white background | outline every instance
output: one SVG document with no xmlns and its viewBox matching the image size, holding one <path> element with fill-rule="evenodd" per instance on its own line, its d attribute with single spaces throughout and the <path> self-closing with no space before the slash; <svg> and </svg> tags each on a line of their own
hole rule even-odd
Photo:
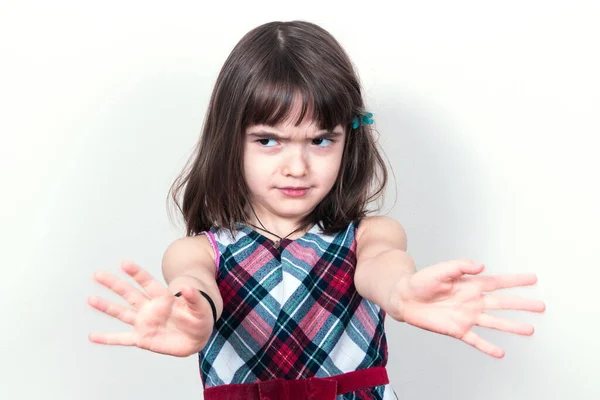
<svg viewBox="0 0 600 400">
<path fill-rule="evenodd" d="M 547 301 L 546 314 L 502 313 L 537 326 L 534 337 L 521 337 L 483 330 L 477 331 L 506 350 L 505 359 L 495 360 L 458 341 L 388 320 L 389 374 L 400 399 L 599 399 L 598 333 L 599 171 L 598 149 L 600 97 L 600 6 L 598 1 L 368 1 L 352 3 L 253 1 L 234 6 L 228 2 L 0 1 L 0 165 L 1 169 L 0 246 L 2 258 L 0 332 L 0 399 L 127 399 L 202 398 L 196 356 L 183 359 L 158 355 L 133 348 L 104 347 L 87 342 L 87 332 L 120 330 L 126 327 L 86 306 L 87 295 L 107 293 L 91 281 L 92 272 L 101 269 L 117 272 L 121 259 L 133 259 L 160 278 L 160 260 L 167 245 L 184 231 L 167 219 L 166 194 L 197 140 L 215 77 L 234 44 L 251 28 L 272 20 L 304 19 L 321 24 L 343 44 L 356 65 L 384 147 L 394 171 L 385 210 L 407 228 L 410 252 L 420 268 L 440 261 L 464 257 L 485 263 L 488 273 L 537 272 L 539 285 L 514 292 Z"/>
</svg>

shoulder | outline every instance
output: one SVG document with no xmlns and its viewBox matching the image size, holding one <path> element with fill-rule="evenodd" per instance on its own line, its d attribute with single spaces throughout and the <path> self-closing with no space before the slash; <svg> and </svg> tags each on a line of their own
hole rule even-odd
<svg viewBox="0 0 600 400">
<path fill-rule="evenodd" d="M 210 268 L 214 271 L 216 259 L 215 253 L 207 235 L 203 234 L 193 236 L 189 236 L 177 239 L 168 245 L 164 253 L 162 261 L 163 271 L 175 269 L 179 270 L 187 268 L 202 266 L 203 267 Z"/>
<path fill-rule="evenodd" d="M 188 236 L 177 239 L 170 243 L 165 252 L 165 254 L 175 254 L 183 252 L 200 253 L 212 253 L 212 247 L 209 239 L 206 234 L 199 234 L 194 236 Z"/>
<path fill-rule="evenodd" d="M 406 250 L 407 246 L 407 237 L 405 229 L 399 222 L 392 218 L 385 216 L 370 216 L 362 219 L 359 224 L 357 229 L 356 236 L 357 245 L 359 250 L 365 247 L 370 247 L 377 244 L 389 245 Z"/>
</svg>

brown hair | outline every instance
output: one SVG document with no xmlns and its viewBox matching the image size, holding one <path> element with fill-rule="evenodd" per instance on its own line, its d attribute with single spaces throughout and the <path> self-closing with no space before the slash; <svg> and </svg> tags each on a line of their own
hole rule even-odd
<svg viewBox="0 0 600 400">
<path fill-rule="evenodd" d="M 346 128 L 347 135 L 338 179 L 328 194 L 302 222 L 301 229 L 318 222 L 323 232 L 330 234 L 345 228 L 349 223 L 366 216 L 368 204 L 381 196 L 387 181 L 387 173 L 384 161 L 379 153 L 371 125 L 361 125 L 356 129 L 352 128 L 352 117 L 365 112 L 360 83 L 349 58 L 338 42 L 323 28 L 308 22 L 268 22 L 248 32 L 232 50 L 219 74 L 210 100 L 200 141 L 188 163 L 171 187 L 172 198 L 183 216 L 186 224 L 186 234 L 190 236 L 217 226 L 235 230 L 235 223 L 246 221 L 245 207 L 249 195 L 243 172 L 244 139 L 246 128 L 255 124 L 276 125 L 286 120 L 299 94 L 302 99 L 302 108 L 297 125 L 310 110 L 314 121 L 323 129 L 331 129 L 340 124 Z M 183 198 L 180 204 L 177 197 L 183 189 Z"/>
</svg>

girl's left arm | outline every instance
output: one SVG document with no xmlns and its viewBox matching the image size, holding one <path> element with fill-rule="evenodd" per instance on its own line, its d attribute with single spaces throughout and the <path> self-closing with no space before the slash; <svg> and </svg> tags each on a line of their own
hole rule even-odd
<svg viewBox="0 0 600 400">
<path fill-rule="evenodd" d="M 480 276 L 485 266 L 468 260 L 451 260 L 423 268 L 416 272 L 413 260 L 406 252 L 406 236 L 400 224 L 389 218 L 378 217 L 366 219 L 360 224 L 357 233 L 357 262 L 355 274 L 355 285 L 359 294 L 375 303 L 392 318 L 425 330 L 457 338 L 487 354 L 499 358 L 504 356 L 504 350 L 480 337 L 471 328 L 476 326 L 529 336 L 535 331 L 532 325 L 493 315 L 486 311 L 500 309 L 539 312 L 545 311 L 545 302 L 513 295 L 495 294 L 496 290 L 532 285 L 537 282 L 536 274 L 508 274 Z"/>
<path fill-rule="evenodd" d="M 361 221 L 357 231 L 357 264 L 354 279 L 358 293 L 363 297 L 375 303 L 394 319 L 402 321 L 402 313 L 398 306 L 402 303 L 395 299 L 400 288 L 405 286 L 407 281 L 416 271 L 415 262 L 407 252 L 407 240 L 405 231 L 401 224 L 393 219 L 381 216 L 367 217 Z"/>
</svg>

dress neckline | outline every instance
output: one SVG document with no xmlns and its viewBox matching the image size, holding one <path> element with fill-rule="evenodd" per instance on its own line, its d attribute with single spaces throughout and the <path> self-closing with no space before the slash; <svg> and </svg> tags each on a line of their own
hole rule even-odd
<svg viewBox="0 0 600 400">
<path fill-rule="evenodd" d="M 314 223 L 309 229 L 305 231 L 305 233 L 298 237 L 294 239 L 287 238 L 283 239 L 273 239 L 265 235 L 246 223 L 245 222 L 241 222 L 236 224 L 240 228 L 246 233 L 250 233 L 255 236 L 263 238 L 267 242 L 276 248 L 279 248 L 286 244 L 302 239 L 309 235 L 318 233 L 319 229 L 318 223 Z M 274 245 L 279 241 L 279 247 Z"/>
</svg>

